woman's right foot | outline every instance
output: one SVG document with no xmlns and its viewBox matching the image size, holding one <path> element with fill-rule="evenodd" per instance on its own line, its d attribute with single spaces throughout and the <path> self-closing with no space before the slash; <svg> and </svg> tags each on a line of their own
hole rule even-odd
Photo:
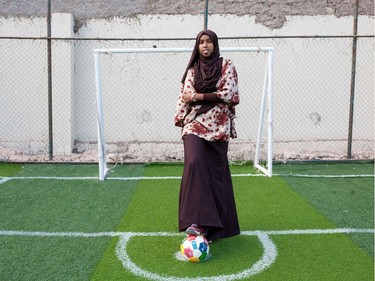
<svg viewBox="0 0 375 281">
<path fill-rule="evenodd" d="M 186 229 L 186 233 L 192 235 L 197 235 L 195 236 L 202 235 L 206 235 L 206 233 L 205 229 L 196 225 L 192 225 L 190 226 Z"/>
</svg>

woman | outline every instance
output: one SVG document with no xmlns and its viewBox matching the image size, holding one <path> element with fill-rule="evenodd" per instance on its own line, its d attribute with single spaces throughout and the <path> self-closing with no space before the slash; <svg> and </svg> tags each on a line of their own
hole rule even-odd
<svg viewBox="0 0 375 281">
<path fill-rule="evenodd" d="M 233 190 L 227 155 L 229 137 L 236 138 L 236 132 L 233 120 L 235 116 L 235 106 L 239 103 L 238 82 L 236 70 L 231 60 L 220 57 L 218 38 L 212 30 L 204 30 L 197 35 L 194 49 L 182 79 L 182 84 L 175 115 L 175 125 L 182 127 L 182 137 L 184 145 L 184 169 L 181 183 L 179 201 L 179 230 L 194 235 L 206 235 L 209 241 L 238 235 L 240 232 Z"/>
</svg>

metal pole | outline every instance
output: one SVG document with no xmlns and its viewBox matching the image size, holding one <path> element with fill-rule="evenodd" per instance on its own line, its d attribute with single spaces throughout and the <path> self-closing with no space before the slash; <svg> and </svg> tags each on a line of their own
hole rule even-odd
<svg viewBox="0 0 375 281">
<path fill-rule="evenodd" d="M 105 142 L 104 119 L 103 109 L 102 96 L 102 87 L 100 69 L 100 53 L 94 53 L 95 71 L 96 88 L 97 98 L 97 119 L 98 137 L 98 141 L 99 175 L 99 180 L 105 180 L 106 175 L 108 171 L 106 162 L 105 149 Z"/>
<path fill-rule="evenodd" d="M 268 72 L 267 77 L 268 77 L 267 81 L 268 110 L 268 164 L 268 176 L 272 178 L 273 164 L 273 93 L 272 84 L 273 76 L 272 78 L 273 72 L 273 68 L 272 70 L 273 62 L 273 52 L 268 52 Z"/>
<path fill-rule="evenodd" d="M 259 164 L 260 155 L 261 141 L 263 133 L 263 125 L 265 116 L 266 108 L 267 97 L 268 89 L 267 90 L 269 76 L 268 78 L 269 71 L 268 73 L 268 71 L 269 65 L 267 60 L 265 71 L 263 84 L 263 88 L 261 104 L 258 127 L 258 132 L 256 146 L 255 154 L 254 167 L 259 168 L 257 169 L 262 169 L 262 168 Z M 267 171 L 265 170 L 261 170 L 265 173 L 267 173 Z"/>
<path fill-rule="evenodd" d="M 205 0 L 205 7 L 204 22 L 204 29 L 205 31 L 208 27 L 208 0 Z"/>
<path fill-rule="evenodd" d="M 356 4 L 355 9 L 353 27 L 353 33 L 352 54 L 352 58 L 351 77 L 350 100 L 349 118 L 348 135 L 347 154 L 347 158 L 350 159 L 352 158 L 352 151 L 353 129 L 353 121 L 355 91 L 356 69 L 357 46 L 357 42 L 358 22 L 358 8 L 359 0 L 356 0 Z"/>
<path fill-rule="evenodd" d="M 52 160 L 53 156 L 53 129 L 52 108 L 52 72 L 51 51 L 51 0 L 48 0 L 47 3 L 47 50 L 48 72 L 48 116 L 49 138 L 49 160 Z"/>
</svg>

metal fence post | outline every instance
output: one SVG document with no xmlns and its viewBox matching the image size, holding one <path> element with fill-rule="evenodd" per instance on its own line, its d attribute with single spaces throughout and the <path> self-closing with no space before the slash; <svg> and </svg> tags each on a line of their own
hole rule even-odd
<svg viewBox="0 0 375 281">
<path fill-rule="evenodd" d="M 350 99 L 349 120 L 348 133 L 347 156 L 348 160 L 352 158 L 352 149 L 353 127 L 353 121 L 354 105 L 356 74 L 356 64 L 357 50 L 357 46 L 358 16 L 358 6 L 359 0 L 356 0 L 356 4 L 355 8 L 353 26 L 353 32 L 352 55 L 351 78 Z"/>
<path fill-rule="evenodd" d="M 208 27 L 208 0 L 205 0 L 205 6 L 204 21 L 204 29 L 207 29 Z"/>
<path fill-rule="evenodd" d="M 51 56 L 52 58 L 51 51 L 52 53 L 51 46 L 51 0 L 47 0 L 47 49 L 48 71 L 48 113 L 49 147 L 49 160 L 52 160 L 53 156 L 53 133 L 52 102 L 52 61 Z"/>
</svg>

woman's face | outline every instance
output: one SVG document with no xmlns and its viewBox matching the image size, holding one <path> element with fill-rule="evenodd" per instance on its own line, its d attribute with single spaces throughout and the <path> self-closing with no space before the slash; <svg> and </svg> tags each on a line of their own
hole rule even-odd
<svg viewBox="0 0 375 281">
<path fill-rule="evenodd" d="M 201 55 L 201 56 L 205 57 L 209 57 L 212 53 L 214 49 L 214 46 L 209 36 L 205 34 L 204 34 L 200 37 L 199 44 L 199 51 Z"/>
</svg>

